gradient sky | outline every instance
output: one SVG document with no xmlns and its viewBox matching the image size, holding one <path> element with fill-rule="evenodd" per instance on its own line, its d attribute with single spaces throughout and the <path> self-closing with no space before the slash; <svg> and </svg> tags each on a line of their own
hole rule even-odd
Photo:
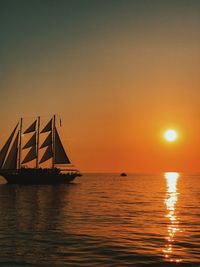
<svg viewBox="0 0 200 267">
<path fill-rule="evenodd" d="M 83 0 L 55 0 L 14 1 L 5 0 L 0 2 L 0 122 L 0 146 L 3 142 L 20 116 L 27 117 L 42 115 L 47 116 L 54 113 L 61 114 L 63 121 L 62 134 L 71 159 L 81 171 L 100 171 L 119 172 L 189 171 L 194 172 L 200 170 L 200 22 L 200 1 L 190 0 L 170 1 L 150 0 Z M 175 144 L 167 144 L 162 137 L 163 130 L 172 127 L 176 128 L 181 136 Z"/>
</svg>

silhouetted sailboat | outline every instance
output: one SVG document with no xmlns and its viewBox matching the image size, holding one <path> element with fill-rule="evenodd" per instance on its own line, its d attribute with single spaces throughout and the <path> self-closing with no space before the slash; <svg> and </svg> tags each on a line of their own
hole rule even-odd
<svg viewBox="0 0 200 267">
<path fill-rule="evenodd" d="M 75 179 L 77 176 L 81 176 L 78 170 L 72 168 L 69 169 L 72 165 L 66 153 L 58 133 L 56 126 L 56 116 L 54 115 L 40 133 L 40 116 L 23 132 L 23 119 L 20 119 L 20 121 L 16 126 L 0 152 L 0 174 L 6 179 L 8 183 L 15 184 L 45 184 L 68 183 Z M 52 164 L 51 168 L 41 168 L 39 165 L 51 159 Z M 27 142 L 22 148 L 22 136 L 25 136 L 31 133 L 32 135 Z M 35 168 L 26 167 L 24 164 L 31 162 L 31 161 L 35 160 Z M 40 136 L 45 133 L 49 133 L 41 145 L 40 144 Z M 21 160 L 22 155 L 22 151 L 28 149 L 29 151 L 25 156 L 23 160 Z M 43 154 L 39 159 L 39 151 L 45 149 Z M 65 169 L 58 168 L 59 165 L 63 167 L 69 167 Z"/>
<path fill-rule="evenodd" d="M 123 177 L 127 176 L 127 173 L 123 172 L 119 175 Z"/>
</svg>

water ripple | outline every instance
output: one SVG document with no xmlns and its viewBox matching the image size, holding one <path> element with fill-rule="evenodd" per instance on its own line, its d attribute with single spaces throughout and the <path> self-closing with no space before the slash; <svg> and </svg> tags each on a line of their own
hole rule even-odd
<svg viewBox="0 0 200 267">
<path fill-rule="evenodd" d="M 0 185 L 0 266 L 71 266 L 101 266 L 170 267 L 176 266 L 200 267 L 200 233 L 199 196 L 200 186 L 196 176 L 184 176 L 182 173 L 180 177 L 174 174 L 160 175 L 130 175 L 123 179 L 116 175 L 105 174 L 85 175 L 72 185 L 56 186 L 18 186 Z"/>
</svg>

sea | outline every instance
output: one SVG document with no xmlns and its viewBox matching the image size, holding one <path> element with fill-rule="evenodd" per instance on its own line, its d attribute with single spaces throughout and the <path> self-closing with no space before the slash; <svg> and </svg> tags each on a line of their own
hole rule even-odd
<svg viewBox="0 0 200 267">
<path fill-rule="evenodd" d="M 3 184 L 1 179 L 0 192 L 0 266 L 6 267 L 31 266 L 46 266 L 50 267 L 69 266 L 92 266 L 105 266 L 160 267 L 185 266 L 200 267 L 200 175 L 196 174 L 191 175 L 173 172 L 168 172 L 157 174 L 129 174 L 125 177 L 121 177 L 119 173 L 113 174 L 84 174 L 71 184 L 61 185 L 42 185 L 28 186 Z"/>
</svg>

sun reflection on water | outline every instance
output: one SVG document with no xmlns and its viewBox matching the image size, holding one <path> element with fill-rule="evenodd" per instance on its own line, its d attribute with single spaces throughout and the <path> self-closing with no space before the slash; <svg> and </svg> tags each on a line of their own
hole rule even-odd
<svg viewBox="0 0 200 267">
<path fill-rule="evenodd" d="M 181 259 L 176 256 L 174 252 L 173 246 L 174 240 L 176 233 L 180 231 L 179 224 L 179 222 L 176 215 L 176 204 L 178 199 L 178 195 L 177 184 L 180 174 L 176 172 L 166 172 L 164 175 L 166 180 L 167 186 L 167 192 L 165 202 L 167 210 L 167 215 L 165 216 L 169 219 L 169 223 L 167 229 L 168 233 L 166 238 L 167 242 L 163 251 L 166 259 L 172 262 L 181 262 Z"/>
</svg>

